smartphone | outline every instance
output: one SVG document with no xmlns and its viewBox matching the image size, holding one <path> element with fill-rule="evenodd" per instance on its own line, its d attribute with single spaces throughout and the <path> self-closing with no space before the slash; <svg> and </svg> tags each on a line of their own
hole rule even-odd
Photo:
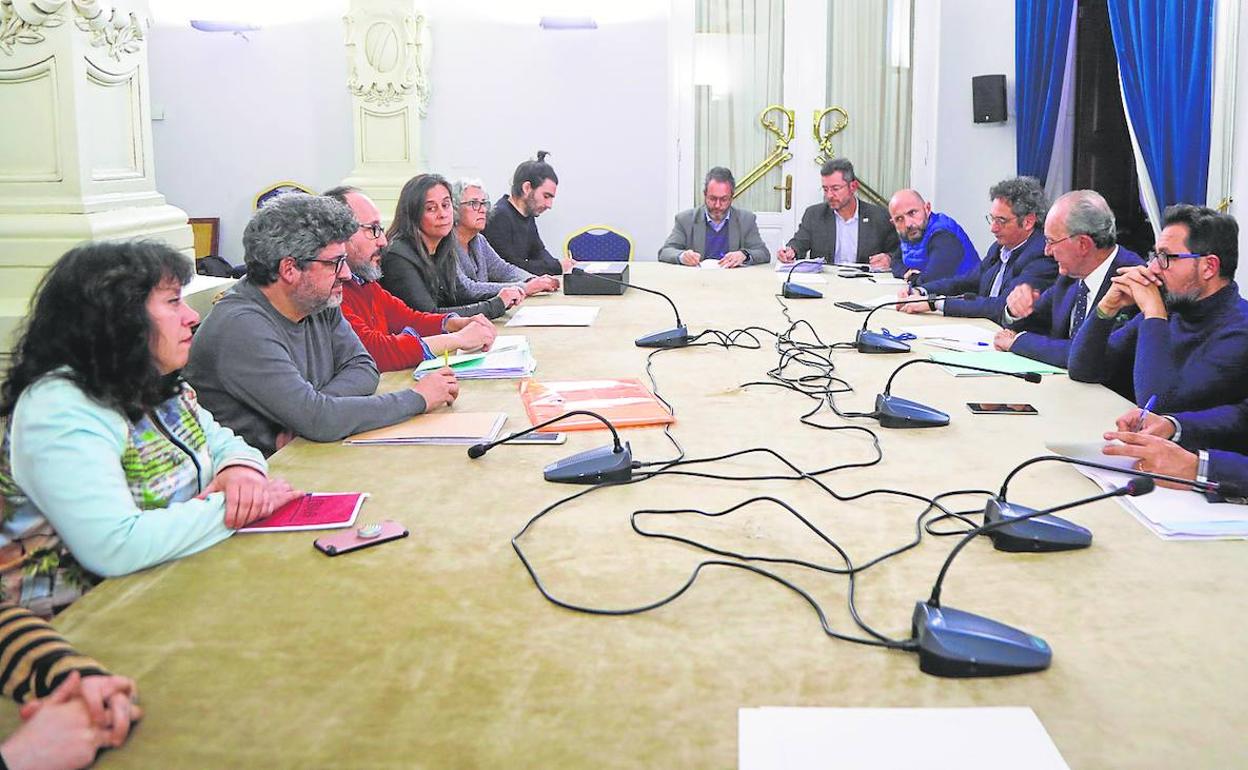
<svg viewBox="0 0 1248 770">
<path fill-rule="evenodd" d="M 384 520 L 379 523 L 381 532 L 373 537 L 361 537 L 359 533 L 368 526 L 352 527 L 315 540 L 313 544 L 316 549 L 331 557 L 407 537 L 410 533 L 406 527 L 392 520 Z"/>
<path fill-rule="evenodd" d="M 969 402 L 966 404 L 971 412 L 977 414 L 1006 414 L 1029 415 L 1037 415 L 1038 411 L 1034 406 L 1024 403 Z"/>
<path fill-rule="evenodd" d="M 567 434 L 562 432 L 554 433 L 546 433 L 534 432 L 514 439 L 508 443 L 521 444 L 562 444 L 566 442 L 567 438 Z"/>
<path fill-rule="evenodd" d="M 871 306 L 867 306 L 851 301 L 838 301 L 833 304 L 837 307 L 855 312 L 868 312 L 874 308 Z"/>
</svg>

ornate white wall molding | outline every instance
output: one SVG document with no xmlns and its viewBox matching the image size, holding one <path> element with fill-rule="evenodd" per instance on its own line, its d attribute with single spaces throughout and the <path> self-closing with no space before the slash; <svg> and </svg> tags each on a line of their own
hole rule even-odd
<svg viewBox="0 0 1248 770">
<path fill-rule="evenodd" d="M 130 10 L 99 0 L 0 0 L 0 53 L 13 56 L 17 45 L 37 45 L 47 40 L 43 30 L 60 27 L 66 21 L 62 9 L 72 7 L 76 27 L 88 35 L 90 46 L 103 49 L 110 58 L 119 62 L 124 55 L 138 52 L 144 39 L 144 28 L 148 20 L 138 9 Z"/>
<path fill-rule="evenodd" d="M 369 104 L 382 109 L 390 108 L 413 94 L 420 117 L 426 116 L 430 90 L 428 76 L 429 40 L 426 18 L 423 12 L 411 8 L 411 3 L 354 4 L 350 13 L 344 17 L 349 68 L 348 87 L 352 94 Z M 411 12 L 403 12 L 406 5 Z"/>
</svg>

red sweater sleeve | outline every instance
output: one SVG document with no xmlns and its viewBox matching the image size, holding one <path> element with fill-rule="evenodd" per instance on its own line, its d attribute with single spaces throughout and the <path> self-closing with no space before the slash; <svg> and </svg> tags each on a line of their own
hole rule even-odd
<svg viewBox="0 0 1248 770">
<path fill-rule="evenodd" d="M 443 334 L 443 324 L 447 314 L 425 312 L 413 309 L 397 297 L 385 290 L 377 283 L 376 302 L 380 309 L 384 312 L 389 330 L 400 331 L 409 326 L 425 337 Z"/>
<path fill-rule="evenodd" d="M 341 308 L 342 313 L 382 372 L 413 368 L 424 360 L 424 351 L 419 338 L 401 332 L 405 326 L 410 326 L 421 333 L 421 327 L 411 323 L 403 323 L 396 326 L 390 322 L 389 304 L 386 300 L 392 300 L 410 313 L 405 319 L 419 322 L 418 315 L 436 320 L 436 333 L 441 333 L 441 315 L 422 313 L 418 314 L 375 284 L 360 286 L 348 281 L 344 286 L 344 298 Z M 429 320 L 420 325 L 429 329 Z M 391 333 L 392 328 L 401 333 Z"/>
</svg>

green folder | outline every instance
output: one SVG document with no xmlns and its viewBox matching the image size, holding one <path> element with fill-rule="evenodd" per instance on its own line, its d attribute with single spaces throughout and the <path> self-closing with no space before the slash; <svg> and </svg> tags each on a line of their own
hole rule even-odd
<svg viewBox="0 0 1248 770">
<path fill-rule="evenodd" d="M 452 355 L 449 358 L 449 365 L 452 370 L 468 368 L 479 366 L 487 354 L 485 351 Z M 439 369 L 443 367 L 443 356 L 437 354 L 436 358 L 425 360 L 416 367 L 415 371 L 421 372 Z"/>
<path fill-rule="evenodd" d="M 931 359 L 939 363 L 959 364 L 997 370 L 1004 373 L 1017 374 L 1033 373 L 1042 374 L 1065 374 L 1067 370 L 1006 351 L 985 351 L 983 352 L 952 352 L 931 354 Z M 951 367 L 947 370 L 956 376 L 992 376 L 985 373 Z"/>
</svg>

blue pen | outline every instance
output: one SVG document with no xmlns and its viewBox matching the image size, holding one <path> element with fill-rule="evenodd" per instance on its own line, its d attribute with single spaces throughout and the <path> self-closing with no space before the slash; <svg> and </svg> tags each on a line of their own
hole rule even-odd
<svg viewBox="0 0 1248 770">
<path fill-rule="evenodd" d="M 1142 408 L 1139 416 L 1135 430 L 1137 432 L 1144 430 L 1146 418 L 1156 405 L 1157 397 L 1155 394 L 1150 397 Z"/>
</svg>

